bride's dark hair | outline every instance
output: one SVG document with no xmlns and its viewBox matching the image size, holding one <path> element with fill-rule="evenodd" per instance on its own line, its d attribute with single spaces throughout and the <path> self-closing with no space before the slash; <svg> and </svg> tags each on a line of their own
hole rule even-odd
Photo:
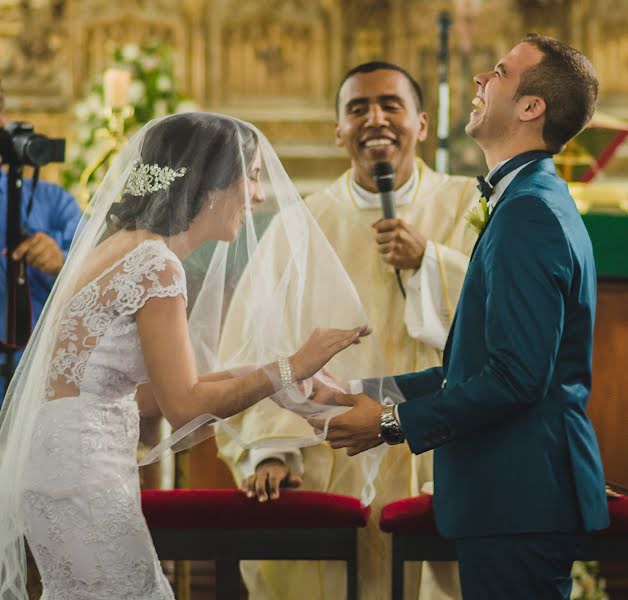
<svg viewBox="0 0 628 600">
<path fill-rule="evenodd" d="M 144 229 L 163 236 L 172 236 L 187 230 L 191 222 L 199 213 L 210 192 L 224 190 L 246 175 L 246 169 L 254 158 L 258 142 L 255 132 L 240 121 L 216 115 L 199 113 L 184 113 L 167 117 L 149 129 L 143 142 L 140 154 L 142 164 L 169 168 L 175 171 L 185 168 L 185 173 L 161 189 L 140 195 L 133 195 L 125 190 L 119 202 L 112 205 L 106 218 L 108 235 L 120 229 L 131 230 Z"/>
</svg>

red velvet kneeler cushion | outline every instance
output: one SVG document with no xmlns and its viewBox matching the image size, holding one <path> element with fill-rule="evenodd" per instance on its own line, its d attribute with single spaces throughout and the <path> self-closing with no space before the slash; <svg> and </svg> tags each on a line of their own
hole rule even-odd
<svg viewBox="0 0 628 600">
<path fill-rule="evenodd" d="M 291 528 L 349 528 L 366 526 L 371 508 L 362 506 L 359 500 L 351 497 L 317 492 L 299 491 L 282 491 L 279 499 L 260 503 L 254 498 L 248 498 L 239 490 L 198 489 L 178 489 L 174 490 L 142 490 L 142 506 L 145 517 L 150 528 L 203 528 L 226 529 Z"/>
<path fill-rule="evenodd" d="M 428 535 L 438 535 L 434 519 L 432 505 L 432 495 L 420 495 L 420 496 L 394 501 L 384 506 L 380 515 L 380 527 L 384 532 L 391 533 L 402 533 Z"/>
<path fill-rule="evenodd" d="M 607 529 L 599 532 L 599 534 L 606 535 L 628 535 L 628 496 L 625 495 L 617 498 L 608 498 L 608 504 L 610 519 L 610 527 Z"/>
<path fill-rule="evenodd" d="M 429 535 L 438 535 L 434 519 L 432 507 L 432 497 L 428 495 L 423 495 L 416 497 L 408 498 L 392 502 L 386 505 L 382 510 L 380 518 L 380 528 L 384 531 L 390 533 L 399 533 Z M 599 532 L 598 535 L 628 535 L 628 496 L 623 496 L 619 498 L 609 498 L 608 503 L 610 518 L 610 527 Z"/>
</svg>

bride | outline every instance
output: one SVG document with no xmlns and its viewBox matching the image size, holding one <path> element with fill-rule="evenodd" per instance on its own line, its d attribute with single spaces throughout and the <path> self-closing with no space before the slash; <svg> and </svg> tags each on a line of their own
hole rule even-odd
<svg viewBox="0 0 628 600">
<path fill-rule="evenodd" d="M 252 126 L 228 117 L 192 112 L 168 117 L 145 126 L 126 146 L 114 162 L 87 211 L 64 267 L 11 385 L 0 416 L 0 599 L 25 599 L 24 535 L 41 571 L 45 600 L 165 599 L 174 597 L 162 572 L 141 512 L 137 457 L 139 412 L 161 412 L 175 429 L 209 412 L 223 419 L 281 391 L 295 399 L 295 383 L 312 377 L 332 358 L 370 333 L 363 325 L 341 330 L 335 326 L 303 333 L 285 330 L 282 315 L 298 316 L 308 291 L 299 282 L 307 269 L 335 269 L 330 295 L 355 294 L 333 253 L 314 227 L 266 139 Z M 261 333 L 241 342 L 256 362 L 239 375 L 215 360 L 220 327 L 236 281 L 255 251 L 259 232 L 272 216 L 294 242 L 282 289 L 265 289 L 262 264 L 257 265 L 260 285 L 250 289 L 250 314 Z M 210 326 L 202 335 L 188 329 L 188 288 L 195 290 L 194 313 Z M 252 207 L 265 203 L 265 219 L 253 218 Z M 197 365 L 209 370 L 199 375 Z"/>
</svg>

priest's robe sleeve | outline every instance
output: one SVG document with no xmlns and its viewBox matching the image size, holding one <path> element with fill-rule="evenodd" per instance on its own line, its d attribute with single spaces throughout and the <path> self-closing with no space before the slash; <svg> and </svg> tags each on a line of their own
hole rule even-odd
<svg viewBox="0 0 628 600">
<path fill-rule="evenodd" d="M 406 279 L 406 298 L 404 318 L 408 333 L 412 337 L 442 351 L 444 347 L 461 290 L 468 264 L 469 258 L 476 236 L 464 216 L 475 205 L 478 195 L 474 187 L 467 182 L 462 188 L 451 186 L 442 193 L 458 194 L 457 215 L 452 224 L 452 230 L 449 239 L 442 243 L 428 239 L 420 268 Z"/>
</svg>

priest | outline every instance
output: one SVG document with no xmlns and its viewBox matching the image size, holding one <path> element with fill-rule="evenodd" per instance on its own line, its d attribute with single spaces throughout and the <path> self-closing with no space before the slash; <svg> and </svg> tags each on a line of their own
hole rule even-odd
<svg viewBox="0 0 628 600">
<path fill-rule="evenodd" d="M 306 199 L 308 207 L 347 271 L 366 310 L 373 335 L 361 350 L 361 373 L 350 373 L 364 378 L 420 370 L 439 364 L 476 235 L 466 219 L 480 206 L 473 179 L 437 174 L 416 156 L 417 145 L 426 139 L 428 126 L 420 85 L 404 70 L 391 63 L 371 62 L 353 68 L 343 78 L 336 98 L 336 144 L 347 151 L 352 167 L 330 186 Z M 245 451 L 223 432 L 217 435 L 220 454 L 246 492 L 260 501 L 271 501 L 279 496 L 281 488 L 296 487 L 359 497 L 366 479 L 360 462 L 323 444 L 285 453 L 270 449 Z M 389 447 L 378 468 L 371 523 L 359 535 L 359 597 L 369 600 L 388 598 L 391 586 L 389 537 L 380 532 L 377 523 L 380 507 L 393 500 L 432 490 L 432 454 L 413 457 L 405 445 Z M 242 562 L 242 572 L 252 600 L 301 599 L 306 588 L 310 599 L 338 598 L 338 591 L 344 588 L 344 566 L 340 563 L 274 562 Z M 306 421 L 266 400 L 236 418 L 246 442 L 279 436 L 306 437 L 310 429 Z M 461 597 L 455 565 L 443 563 L 419 565 L 407 564 L 406 598 L 441 600 Z M 382 218 L 381 198 L 373 175 L 376 164 L 388 163 L 393 175 L 394 218 Z M 282 256 L 290 250 L 276 237 L 272 225 L 258 248 L 275 261 L 280 278 Z M 238 339 L 238 327 L 242 321 L 236 296 L 225 325 L 223 340 Z"/>
</svg>

